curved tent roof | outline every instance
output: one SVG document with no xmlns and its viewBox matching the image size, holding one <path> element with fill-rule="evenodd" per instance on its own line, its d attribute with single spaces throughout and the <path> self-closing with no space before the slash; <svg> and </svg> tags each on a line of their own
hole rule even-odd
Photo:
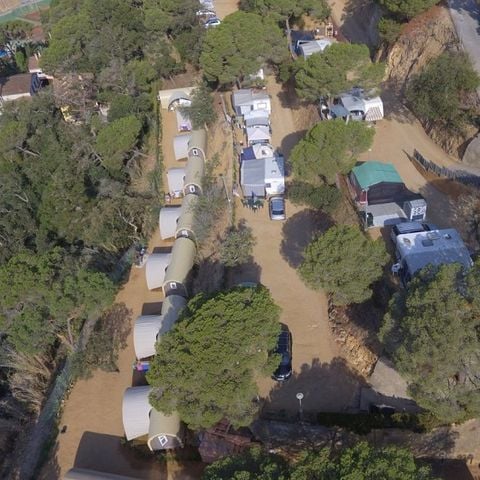
<svg viewBox="0 0 480 480">
<path fill-rule="evenodd" d="M 173 145 L 175 160 L 181 160 L 187 158 L 188 154 L 188 146 L 191 136 L 190 132 L 189 134 L 178 135 L 174 137 L 173 141 Z"/>
<path fill-rule="evenodd" d="M 160 210 L 159 219 L 159 223 L 160 237 L 163 239 L 174 237 L 177 229 L 177 222 L 181 213 L 182 207 L 180 206 L 173 206 L 171 207 L 165 207 Z"/>
<path fill-rule="evenodd" d="M 186 195 L 182 204 L 181 210 L 181 214 L 178 221 L 176 231 L 176 235 L 184 236 L 186 235 L 182 235 L 182 230 L 186 230 L 194 234 L 194 224 L 196 209 L 199 199 L 198 195 Z"/>
<path fill-rule="evenodd" d="M 172 168 L 167 171 L 167 179 L 169 192 L 178 192 L 183 191 L 184 186 L 185 172 L 185 168 Z"/>
<path fill-rule="evenodd" d="M 153 253 L 148 256 L 145 269 L 146 275 L 146 280 L 148 289 L 151 290 L 162 287 L 166 272 L 166 270 L 170 263 L 172 258 L 172 253 Z"/>
<path fill-rule="evenodd" d="M 195 155 L 195 152 L 192 152 L 193 149 L 199 149 L 205 161 L 206 157 L 207 149 L 207 132 L 203 129 L 198 129 L 200 130 L 195 130 L 191 132 L 191 137 L 188 146 L 188 156 Z"/>
<path fill-rule="evenodd" d="M 191 100 L 190 96 L 192 91 L 195 87 L 183 87 L 185 88 L 180 88 L 163 90 L 159 91 L 157 99 L 158 99 L 160 103 L 162 108 L 167 110 L 173 102 L 183 99 L 187 100 Z"/>
<path fill-rule="evenodd" d="M 183 446 L 182 437 L 182 430 L 180 418 L 176 412 L 174 412 L 170 415 L 166 415 L 152 408 L 150 415 L 150 423 L 147 443 L 151 451 L 176 448 Z"/>
<path fill-rule="evenodd" d="M 127 441 L 130 440 L 141 437 L 148 434 L 149 430 L 150 420 L 149 416 L 152 409 L 152 407 L 149 402 L 149 394 L 151 390 L 151 386 L 129 387 L 127 388 L 124 393 L 122 405 L 122 415 L 123 425 Z"/>
<path fill-rule="evenodd" d="M 155 344 L 157 340 L 157 336 L 162 325 L 163 317 L 160 315 L 142 315 L 136 319 L 134 327 L 134 346 L 136 357 L 139 360 L 153 356 L 155 353 Z"/>
<path fill-rule="evenodd" d="M 90 470 L 88 469 L 72 468 L 63 476 L 64 480 L 138 480 L 132 477 L 128 477 L 121 475 L 112 474 Z"/>
<path fill-rule="evenodd" d="M 184 182 L 185 187 L 192 185 L 198 186 L 201 190 L 202 181 L 204 174 L 204 160 L 199 156 L 190 156 L 188 159 Z"/>
<path fill-rule="evenodd" d="M 180 237 L 175 240 L 172 250 L 172 257 L 165 276 L 163 284 L 164 286 L 170 282 L 175 282 L 184 284 L 193 266 L 196 252 L 196 247 L 192 240 Z"/>
<path fill-rule="evenodd" d="M 163 301 L 161 309 L 161 312 L 163 319 L 162 327 L 170 324 L 173 325 L 178 319 L 180 312 L 187 304 L 187 300 L 183 296 L 177 295 L 168 295 Z M 159 333 L 160 335 L 165 332 L 161 331 Z"/>
</svg>

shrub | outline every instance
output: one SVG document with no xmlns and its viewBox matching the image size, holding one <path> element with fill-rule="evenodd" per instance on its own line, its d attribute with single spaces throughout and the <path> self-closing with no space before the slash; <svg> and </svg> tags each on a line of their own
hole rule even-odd
<svg viewBox="0 0 480 480">
<path fill-rule="evenodd" d="M 306 205 L 316 209 L 322 210 L 328 213 L 331 213 L 335 210 L 339 203 L 341 198 L 341 192 L 336 187 L 327 185 L 314 186 L 305 182 L 297 181 L 293 181 L 289 186 L 287 191 L 289 199 L 296 205 Z"/>
</svg>

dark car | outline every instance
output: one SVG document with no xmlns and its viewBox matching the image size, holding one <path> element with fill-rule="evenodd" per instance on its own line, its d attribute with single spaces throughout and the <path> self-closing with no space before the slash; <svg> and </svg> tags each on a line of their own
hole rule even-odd
<svg viewBox="0 0 480 480">
<path fill-rule="evenodd" d="M 278 341 L 277 346 L 274 353 L 279 354 L 281 357 L 280 363 L 279 365 L 273 374 L 273 378 L 278 381 L 285 381 L 291 376 L 292 372 L 292 337 L 290 332 L 287 326 L 282 325 L 282 329 Z"/>
</svg>

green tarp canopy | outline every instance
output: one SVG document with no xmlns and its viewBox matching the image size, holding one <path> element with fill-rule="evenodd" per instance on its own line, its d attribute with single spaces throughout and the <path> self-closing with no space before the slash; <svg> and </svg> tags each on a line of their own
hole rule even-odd
<svg viewBox="0 0 480 480">
<path fill-rule="evenodd" d="M 362 190 L 365 190 L 372 186 L 383 182 L 390 183 L 404 183 L 393 165 L 375 161 L 368 161 L 353 168 L 352 171 L 358 183 Z"/>
</svg>

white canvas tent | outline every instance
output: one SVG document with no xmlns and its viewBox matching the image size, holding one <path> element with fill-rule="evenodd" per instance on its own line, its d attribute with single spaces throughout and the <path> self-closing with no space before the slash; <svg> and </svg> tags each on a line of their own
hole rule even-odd
<svg viewBox="0 0 480 480">
<path fill-rule="evenodd" d="M 177 225 L 179 217 L 181 213 L 181 206 L 171 206 L 169 207 L 165 207 L 160 210 L 159 219 L 159 225 L 160 237 L 163 239 L 174 237 L 177 229 Z"/>
<path fill-rule="evenodd" d="M 155 355 L 155 344 L 157 340 L 157 336 L 162 326 L 163 318 L 161 315 L 141 315 L 136 319 L 134 329 L 134 346 L 136 357 L 139 360 Z"/>
<path fill-rule="evenodd" d="M 148 397 L 151 390 L 151 386 L 129 387 L 127 388 L 124 393 L 122 405 L 122 417 L 125 434 L 127 440 L 131 440 L 137 438 L 148 435 L 150 423 L 150 412 L 152 409 Z"/>
<path fill-rule="evenodd" d="M 257 126 L 255 127 L 247 127 L 246 129 L 248 144 L 251 145 L 257 143 L 267 142 L 269 143 L 271 139 L 271 135 L 270 132 L 269 127 L 263 126 Z"/>
<path fill-rule="evenodd" d="M 153 290 L 162 287 L 166 274 L 166 270 L 170 263 L 172 258 L 172 253 L 153 253 L 148 256 L 145 269 L 147 286 L 149 290 Z"/>
<path fill-rule="evenodd" d="M 181 196 L 184 187 L 185 173 L 185 168 L 176 167 L 178 168 L 172 168 L 167 171 L 167 180 L 169 192 L 173 192 L 175 196 Z"/>
<path fill-rule="evenodd" d="M 166 110 L 170 110 L 175 108 L 179 104 L 183 103 L 187 103 L 192 100 L 190 96 L 194 87 L 183 87 L 185 88 L 180 88 L 163 90 L 159 91 L 157 99 L 160 103 L 162 108 Z"/>
<path fill-rule="evenodd" d="M 191 134 L 187 133 L 189 134 L 184 134 L 175 136 L 173 140 L 173 145 L 175 160 L 182 160 L 187 158 L 188 154 L 188 145 L 191 138 Z"/>
</svg>

